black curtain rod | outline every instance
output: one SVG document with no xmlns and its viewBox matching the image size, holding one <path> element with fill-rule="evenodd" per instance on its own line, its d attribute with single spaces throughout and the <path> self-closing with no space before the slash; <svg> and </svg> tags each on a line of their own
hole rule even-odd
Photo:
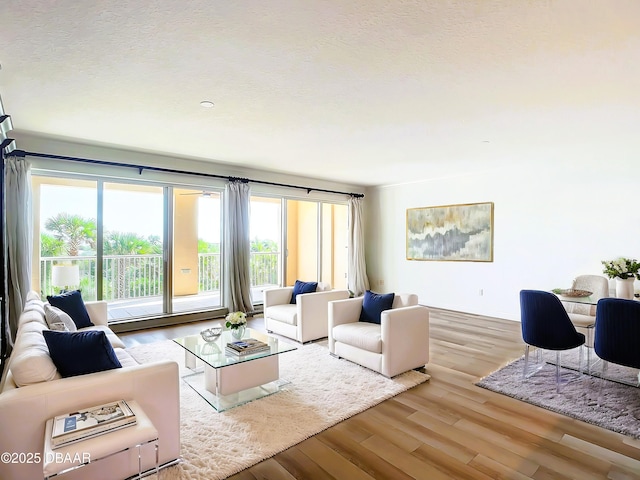
<svg viewBox="0 0 640 480">
<path fill-rule="evenodd" d="M 115 162 L 83 158 L 31 152 L 27 152 L 22 150 L 14 150 L 10 154 L 22 157 L 29 156 L 94 164 L 138 169 L 140 175 L 146 170 L 178 174 L 183 174 L 204 177 L 224 179 L 246 183 L 253 183 L 306 190 L 308 195 L 312 191 L 335 194 L 346 195 L 356 198 L 363 198 L 365 194 L 344 192 L 324 189 L 272 182 L 229 176 L 187 171 L 158 167 L 137 165 Z"/>
</svg>

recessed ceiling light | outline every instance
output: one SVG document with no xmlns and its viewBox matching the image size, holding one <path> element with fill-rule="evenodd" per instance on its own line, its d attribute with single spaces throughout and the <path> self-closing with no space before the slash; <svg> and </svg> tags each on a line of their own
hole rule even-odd
<svg viewBox="0 0 640 480">
<path fill-rule="evenodd" d="M 210 108 L 214 107 L 214 103 L 210 101 L 202 101 L 201 100 L 200 105 L 205 108 Z"/>
</svg>

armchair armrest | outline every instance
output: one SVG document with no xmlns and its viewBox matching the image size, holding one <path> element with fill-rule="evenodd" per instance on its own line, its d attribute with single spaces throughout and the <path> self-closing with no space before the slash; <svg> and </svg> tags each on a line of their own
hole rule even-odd
<svg viewBox="0 0 640 480">
<path fill-rule="evenodd" d="M 328 306 L 329 302 L 339 300 L 348 299 L 349 295 L 348 290 L 330 290 L 297 295 L 297 310 L 299 334 L 299 340 L 303 343 L 313 339 L 328 337 Z"/>
<path fill-rule="evenodd" d="M 330 354 L 335 354 L 335 341 L 332 333 L 335 326 L 348 323 L 358 322 L 363 302 L 364 297 L 356 297 L 342 300 L 330 301 L 328 304 L 328 344 Z"/>
<path fill-rule="evenodd" d="M 102 300 L 103 301 L 92 301 L 84 302 L 91 321 L 96 325 L 101 325 L 108 326 L 108 306 L 106 301 Z"/>
<path fill-rule="evenodd" d="M 293 290 L 293 287 L 280 287 L 274 288 L 265 289 L 263 293 L 263 305 L 265 310 L 269 307 L 274 305 L 278 305 L 290 303 Z"/>
<path fill-rule="evenodd" d="M 427 307 L 417 305 L 383 311 L 381 315 L 381 331 L 383 354 L 382 374 L 390 377 L 402 372 L 425 365 L 429 360 L 429 311 Z M 405 353 L 412 352 L 410 356 Z"/>
<path fill-rule="evenodd" d="M 332 301 L 328 303 L 329 323 L 329 330 L 338 325 L 355 322 L 359 321 L 360 313 L 362 309 L 363 301 L 363 297 L 357 297 L 353 298 L 349 298 L 342 300 Z"/>
</svg>

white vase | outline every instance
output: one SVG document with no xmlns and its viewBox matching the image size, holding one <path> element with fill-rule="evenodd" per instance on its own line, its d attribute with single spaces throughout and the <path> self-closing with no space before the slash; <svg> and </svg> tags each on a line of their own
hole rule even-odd
<svg viewBox="0 0 640 480">
<path fill-rule="evenodd" d="M 244 335 L 246 326 L 245 325 L 241 325 L 236 328 L 231 328 L 231 333 L 234 338 L 238 340 L 242 339 L 243 335 Z"/>
<path fill-rule="evenodd" d="M 616 278 L 616 298 L 630 299 L 634 299 L 634 285 L 635 277 L 631 277 L 626 279 Z"/>
</svg>

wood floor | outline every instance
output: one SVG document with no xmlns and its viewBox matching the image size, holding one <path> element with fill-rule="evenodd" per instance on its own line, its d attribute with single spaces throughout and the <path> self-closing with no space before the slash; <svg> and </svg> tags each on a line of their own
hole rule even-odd
<svg viewBox="0 0 640 480">
<path fill-rule="evenodd" d="M 430 320 L 430 362 L 427 367 L 431 380 L 322 432 L 279 454 L 229 478 L 235 480 L 347 479 L 352 480 L 391 479 L 604 479 L 621 480 L 640 479 L 640 441 L 551 412 L 474 386 L 475 381 L 521 355 L 523 349 L 519 323 L 510 321 L 432 309 Z M 152 342 L 201 331 L 208 323 L 200 323 L 121 335 L 127 345 Z M 262 318 L 251 320 L 252 328 L 263 328 Z"/>
</svg>

